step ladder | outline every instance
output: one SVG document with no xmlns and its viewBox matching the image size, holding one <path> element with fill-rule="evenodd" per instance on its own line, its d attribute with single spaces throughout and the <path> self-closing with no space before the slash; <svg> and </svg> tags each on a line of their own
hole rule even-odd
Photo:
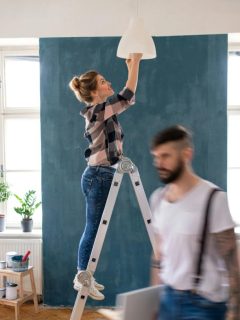
<svg viewBox="0 0 240 320">
<path fill-rule="evenodd" d="M 126 172 L 129 174 L 137 199 L 144 221 L 155 256 L 156 254 L 156 250 L 154 233 L 152 223 L 152 216 L 148 201 L 143 188 L 138 170 L 134 163 L 128 157 L 122 157 L 115 172 L 109 193 L 102 216 L 89 260 L 87 270 L 81 273 L 80 281 L 83 285 L 81 290 L 78 292 L 71 316 L 70 320 L 80 320 L 84 309 L 91 283 L 91 278 L 96 269 L 104 241 L 118 193 L 120 188 L 123 176 Z"/>
</svg>

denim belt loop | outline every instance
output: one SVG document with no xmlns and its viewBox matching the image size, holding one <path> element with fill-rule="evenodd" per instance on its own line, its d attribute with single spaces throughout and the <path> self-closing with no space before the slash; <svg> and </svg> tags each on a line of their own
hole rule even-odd
<svg viewBox="0 0 240 320">
<path fill-rule="evenodd" d="M 95 173 L 98 173 L 100 168 L 100 166 L 88 166 L 89 169 L 92 170 L 90 169 L 95 170 Z"/>
</svg>

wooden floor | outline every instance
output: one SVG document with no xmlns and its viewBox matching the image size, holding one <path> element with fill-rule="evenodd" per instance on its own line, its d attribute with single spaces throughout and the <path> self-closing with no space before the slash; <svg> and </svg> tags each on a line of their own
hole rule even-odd
<svg viewBox="0 0 240 320">
<path fill-rule="evenodd" d="M 32 303 L 28 302 L 23 304 L 20 308 L 20 320 L 69 320 L 72 310 L 69 308 L 53 308 L 45 307 L 41 305 L 39 307 L 39 313 L 34 313 L 34 307 Z M 0 305 L 0 320 L 15 320 L 14 308 L 8 306 Z M 96 312 L 96 309 L 85 309 L 84 313 L 81 320 L 105 320 L 105 318 L 101 315 Z"/>
</svg>

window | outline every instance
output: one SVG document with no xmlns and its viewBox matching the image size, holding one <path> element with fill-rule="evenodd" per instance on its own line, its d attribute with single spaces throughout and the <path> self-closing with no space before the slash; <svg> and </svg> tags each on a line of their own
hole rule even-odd
<svg viewBox="0 0 240 320">
<path fill-rule="evenodd" d="M 19 50 L 14 49 L 12 50 L 0 47 L 0 78 L 1 82 L 0 101 L 0 152 L 1 176 L 6 180 L 10 187 L 12 194 L 17 193 L 21 198 L 28 190 L 36 190 L 37 199 L 41 202 L 41 168 L 40 145 L 40 70 L 38 52 L 37 48 L 33 50 L 24 47 Z M 6 213 L 6 225 L 8 228 L 12 227 L 20 228 L 21 217 L 14 211 L 14 207 L 20 205 L 15 197 L 11 196 L 5 209 Z M 41 207 L 34 215 L 34 227 L 41 228 Z"/>
<path fill-rule="evenodd" d="M 233 45 L 229 45 L 228 68 L 228 181 L 227 185 L 228 187 L 228 195 L 230 210 L 232 214 L 233 218 L 238 225 L 237 232 L 240 232 L 240 218 L 239 214 L 240 202 L 239 192 L 240 170 L 240 153 L 239 148 L 240 126 L 240 60 L 240 44 L 235 44 Z"/>
</svg>

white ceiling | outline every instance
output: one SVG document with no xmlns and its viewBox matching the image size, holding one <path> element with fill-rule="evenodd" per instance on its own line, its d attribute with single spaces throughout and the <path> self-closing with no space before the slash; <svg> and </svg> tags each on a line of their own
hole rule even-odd
<svg viewBox="0 0 240 320">
<path fill-rule="evenodd" d="M 240 32 L 240 0 L 142 0 L 52 0 L 0 0 L 0 38 L 56 37 L 83 36 L 121 36 L 126 28 L 131 17 L 138 15 L 144 18 L 146 27 L 152 35 L 164 36 L 173 35 L 212 34 Z"/>
</svg>

